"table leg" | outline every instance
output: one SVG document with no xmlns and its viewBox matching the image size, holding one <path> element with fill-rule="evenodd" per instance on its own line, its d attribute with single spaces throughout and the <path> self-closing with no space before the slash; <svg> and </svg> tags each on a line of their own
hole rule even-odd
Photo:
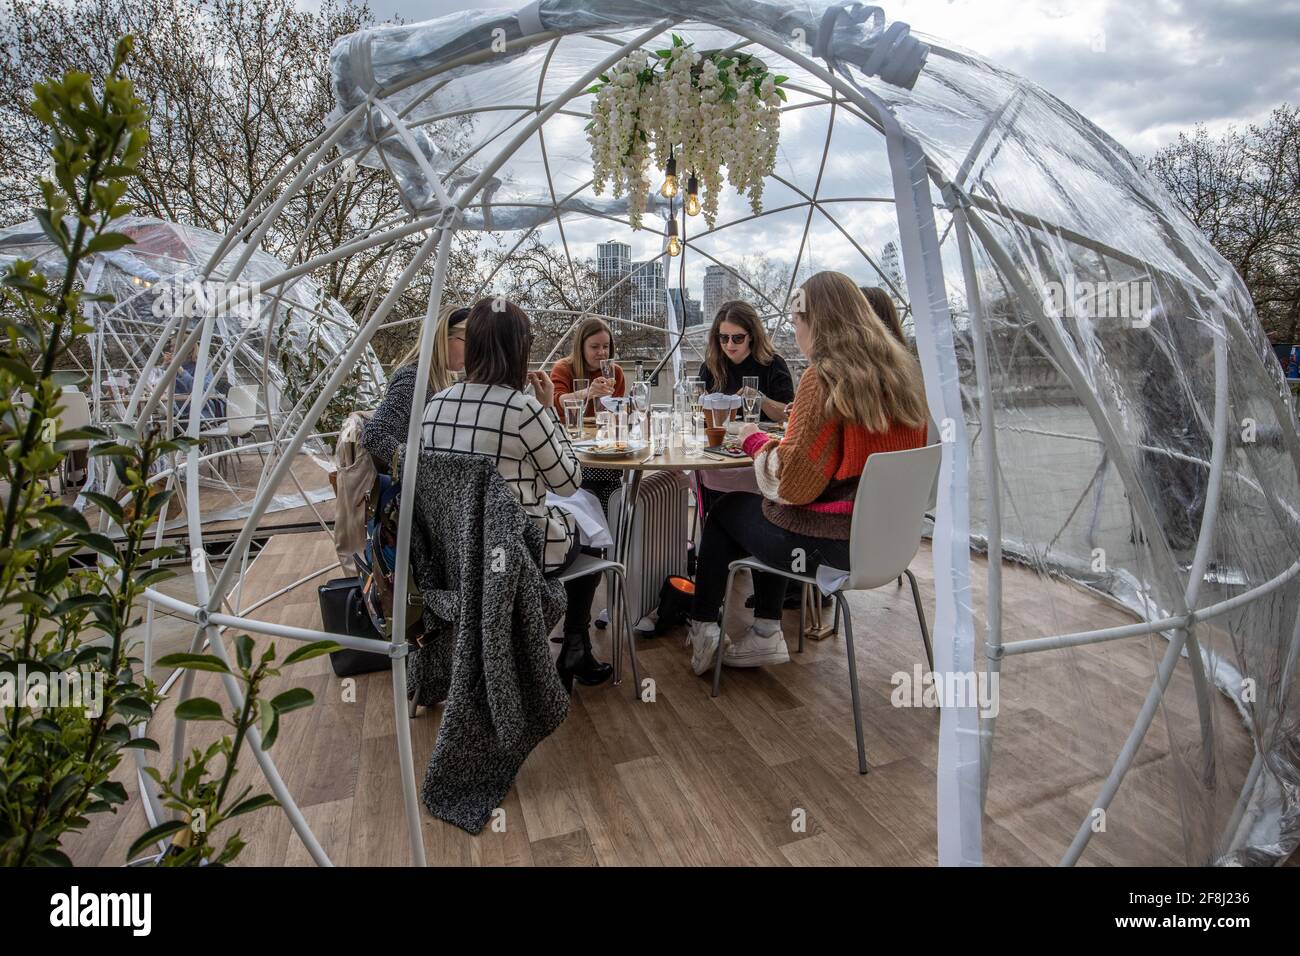
<svg viewBox="0 0 1300 956">
<path fill-rule="evenodd" d="M 624 585 L 616 595 L 611 595 L 609 605 L 613 655 L 613 684 L 621 684 L 621 665 L 622 639 L 633 640 L 633 634 L 622 635 L 624 617 L 622 613 L 623 602 L 627 601 L 627 589 L 630 576 L 629 560 L 633 526 L 642 471 L 638 469 L 625 469 L 622 474 L 622 491 L 613 559 L 624 567 Z"/>
</svg>

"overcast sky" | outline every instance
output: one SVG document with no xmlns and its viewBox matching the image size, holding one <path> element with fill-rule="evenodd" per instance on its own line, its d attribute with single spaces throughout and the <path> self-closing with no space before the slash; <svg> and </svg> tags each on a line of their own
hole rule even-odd
<svg viewBox="0 0 1300 956">
<path fill-rule="evenodd" d="M 1300 103 L 1300 0 L 884 0 L 886 18 L 910 23 L 913 29 L 974 52 L 1043 86 L 1104 129 L 1134 153 L 1148 156 L 1200 122 L 1214 131 L 1262 120 L 1282 102 Z M 808 142 L 822 143 L 825 126 L 810 110 L 784 113 L 777 172 L 811 189 L 815 180 L 822 196 L 858 196 L 888 189 L 887 181 L 869 180 L 864 171 L 863 152 L 850 141 L 839 143 L 824 171 L 818 168 L 821 150 L 803 148 Z M 805 226 L 801 210 L 764 218 L 761 229 L 726 229 L 693 246 L 730 264 L 758 251 L 793 261 Z M 805 269 L 836 268 L 862 281 L 876 283 L 877 275 L 820 215 L 812 221 L 800 263 Z M 662 247 L 657 231 L 612 230 L 606 221 L 575 217 L 566 228 L 566 241 L 580 255 L 594 255 L 594 243 L 613 237 L 632 243 L 634 259 L 657 255 Z M 896 235 L 896 224 L 889 206 L 846 202 L 834 208 L 838 222 L 875 254 Z M 474 4 L 460 0 L 369 0 L 377 18 L 420 22 L 458 10 L 492 6 L 512 11 L 523 3 Z M 687 284 L 698 296 L 707 259 L 696 255 L 687 266 Z M 724 195 L 721 221 L 748 215 L 747 205 L 739 197 Z M 771 185 L 764 204 L 774 207 L 795 197 Z M 541 231 L 546 242 L 559 242 L 558 233 L 550 226 Z M 875 163 L 877 177 L 888 175 L 878 156 Z M 297 0 L 312 6 L 319 0 Z"/>
<path fill-rule="evenodd" d="M 1300 101 L 1300 0 L 919 0 L 886 0 L 880 3 L 889 19 L 906 21 L 917 31 L 940 37 L 974 51 L 1038 83 L 1090 118 L 1135 153 L 1149 154 L 1200 121 L 1215 129 L 1261 119 L 1282 101 Z M 515 8 L 523 3 L 473 3 L 460 0 L 369 0 L 379 19 L 399 16 L 411 23 L 431 19 L 452 11 L 480 7 Z"/>
</svg>

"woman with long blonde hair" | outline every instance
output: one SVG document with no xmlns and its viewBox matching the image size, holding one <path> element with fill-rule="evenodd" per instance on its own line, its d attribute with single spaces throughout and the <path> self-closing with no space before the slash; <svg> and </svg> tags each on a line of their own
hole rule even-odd
<svg viewBox="0 0 1300 956">
<path fill-rule="evenodd" d="M 730 562 L 750 554 L 772 565 L 788 564 L 793 549 L 802 549 L 808 575 L 823 563 L 848 570 L 852 509 L 862 471 L 870 454 L 918 448 L 925 444 L 928 417 L 919 362 L 876 315 L 852 278 L 825 270 L 808 279 L 795 296 L 793 313 L 796 342 L 810 363 L 798 385 L 784 439 L 770 438 L 751 423 L 740 428 L 744 450 L 754 459 L 755 478 L 761 495 L 734 493 L 723 496 L 710 511 L 700 544 L 695 595 L 689 617 L 693 668 L 698 675 L 710 668 L 722 638 L 718 620 Z M 789 660 L 780 622 L 783 587 L 755 581 L 755 621 L 746 634 L 723 651 L 723 664 L 748 668 Z"/>
<path fill-rule="evenodd" d="M 389 381 L 383 401 L 366 424 L 362 434 L 362 444 L 373 456 L 378 470 L 387 474 L 397 448 L 406 443 L 417 372 L 417 363 L 425 332 L 423 327 L 417 342 L 400 360 Z M 429 373 L 428 397 L 440 392 L 453 384 L 454 374 L 465 370 L 465 332 L 469 308 L 451 303 L 443 307 L 433 328 L 434 340 Z"/>
</svg>

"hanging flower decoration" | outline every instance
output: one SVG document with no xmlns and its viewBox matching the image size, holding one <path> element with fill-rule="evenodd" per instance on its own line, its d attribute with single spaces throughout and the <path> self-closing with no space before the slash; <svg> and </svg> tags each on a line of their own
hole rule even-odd
<svg viewBox="0 0 1300 956">
<path fill-rule="evenodd" d="M 773 171 L 779 138 L 780 103 L 788 98 L 781 86 L 789 77 L 772 75 L 752 54 L 697 50 L 674 33 L 671 47 L 652 54 L 640 50 L 626 56 L 586 92 L 595 94 L 592 118 L 586 128 L 592 152 L 594 193 L 601 195 L 608 183 L 615 197 L 628 194 L 630 224 L 639 230 L 648 199 L 650 162 L 668 171 L 663 195 L 676 195 L 678 171 L 703 190 L 688 197 L 687 212 L 702 211 L 710 228 L 715 224 L 725 168 L 727 181 L 748 198 L 754 214 L 760 213 L 764 178 Z"/>
</svg>

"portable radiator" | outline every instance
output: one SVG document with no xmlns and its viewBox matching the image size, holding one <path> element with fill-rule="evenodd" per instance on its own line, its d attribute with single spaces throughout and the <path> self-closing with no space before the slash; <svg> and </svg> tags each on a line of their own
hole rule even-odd
<svg viewBox="0 0 1300 956">
<path fill-rule="evenodd" d="M 687 569 L 688 513 L 688 480 L 684 472 L 656 471 L 644 476 L 640 485 L 626 572 L 630 617 L 634 628 L 640 619 L 655 609 L 663 582 L 670 575 L 685 575 Z M 611 497 L 609 514 L 618 515 L 623 492 L 621 488 Z"/>
</svg>

